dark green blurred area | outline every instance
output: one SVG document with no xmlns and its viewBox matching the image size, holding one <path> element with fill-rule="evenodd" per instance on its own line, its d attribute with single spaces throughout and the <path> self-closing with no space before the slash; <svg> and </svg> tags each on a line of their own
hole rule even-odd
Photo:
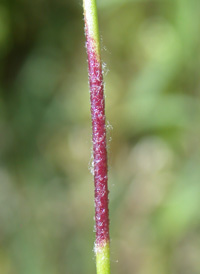
<svg viewBox="0 0 200 274">
<path fill-rule="evenodd" d="M 101 40 L 105 74 L 106 90 L 106 109 L 108 124 L 111 254 L 112 274 L 200 274 L 200 268 L 200 76 L 200 1 L 196 0 L 136 1 L 132 0 L 98 0 Z M 86 56 L 84 44 L 82 5 L 81 1 L 57 0 L 5 0 L 0 2 L 0 274 L 62 274 L 95 273 L 95 260 L 93 252 L 94 226 L 93 178 L 89 170 L 92 166 L 91 153 L 91 128 Z"/>
</svg>

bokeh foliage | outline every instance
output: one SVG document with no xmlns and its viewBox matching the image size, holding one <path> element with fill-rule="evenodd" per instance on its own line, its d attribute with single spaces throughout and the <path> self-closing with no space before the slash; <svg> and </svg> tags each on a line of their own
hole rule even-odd
<svg viewBox="0 0 200 274">
<path fill-rule="evenodd" d="M 136 0 L 102 0 L 98 1 L 102 47 L 106 86 L 106 110 L 108 122 L 109 175 L 111 232 L 111 257 L 113 273 L 120 274 L 200 274 L 200 268 L 200 197 L 200 35 L 200 1 L 194 0 Z M 58 0 L 5 0 L 0 3 L 0 217 L 0 274 L 62 274 L 95 273 L 95 264 L 93 250 L 94 235 L 93 230 L 94 223 L 93 178 L 89 171 L 92 167 L 91 150 L 91 128 L 86 55 L 84 45 L 82 5 L 81 1 Z"/>
</svg>

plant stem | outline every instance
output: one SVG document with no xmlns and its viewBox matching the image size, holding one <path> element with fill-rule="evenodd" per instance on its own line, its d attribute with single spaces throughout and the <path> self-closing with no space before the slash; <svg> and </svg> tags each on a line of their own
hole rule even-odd
<svg viewBox="0 0 200 274">
<path fill-rule="evenodd" d="M 92 117 L 93 150 L 94 162 L 94 173 L 95 195 L 95 217 L 96 239 L 95 244 L 96 262 L 97 274 L 110 274 L 110 252 L 109 247 L 110 243 L 109 234 L 109 221 L 108 198 L 107 173 L 107 159 L 106 136 L 105 106 L 103 77 L 102 70 L 100 52 L 100 47 L 98 25 L 97 9 L 95 0 L 83 0 L 85 27 L 86 42 L 88 61 L 88 69 L 90 88 L 91 118 Z"/>
</svg>

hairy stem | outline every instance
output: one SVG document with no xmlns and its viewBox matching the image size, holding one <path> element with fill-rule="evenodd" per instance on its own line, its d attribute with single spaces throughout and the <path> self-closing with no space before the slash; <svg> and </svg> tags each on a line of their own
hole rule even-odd
<svg viewBox="0 0 200 274">
<path fill-rule="evenodd" d="M 100 47 L 98 25 L 97 9 L 95 0 L 83 0 L 85 27 L 86 42 L 88 61 L 88 69 L 90 88 L 91 115 L 92 119 L 93 146 L 94 166 L 95 201 L 95 217 L 96 237 L 95 246 L 96 260 L 97 274 L 110 274 L 110 255 L 109 246 L 110 242 L 109 237 L 109 222 L 108 199 L 107 172 L 107 158 L 106 135 L 105 107 L 103 78 L 100 54 Z"/>
</svg>

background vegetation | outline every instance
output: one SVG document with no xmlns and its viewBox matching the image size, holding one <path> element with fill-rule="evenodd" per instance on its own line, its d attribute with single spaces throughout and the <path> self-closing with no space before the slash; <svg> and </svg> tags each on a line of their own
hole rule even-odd
<svg viewBox="0 0 200 274">
<path fill-rule="evenodd" d="M 116 274 L 199 274 L 200 270 L 200 124 L 200 19 L 199 15 L 200 1 L 194 0 L 142 0 L 98 0 L 100 31 L 102 38 L 102 57 L 108 66 L 104 66 L 106 86 L 106 111 L 108 120 L 110 209 L 111 225 L 111 251 L 112 271 Z M 0 274 L 78 274 L 95 273 L 95 264 L 93 250 L 94 235 L 93 230 L 94 225 L 93 178 L 89 171 L 92 167 L 91 150 L 91 129 L 86 54 L 84 44 L 82 5 L 81 0 L 2 0 L 0 4 Z"/>
</svg>

